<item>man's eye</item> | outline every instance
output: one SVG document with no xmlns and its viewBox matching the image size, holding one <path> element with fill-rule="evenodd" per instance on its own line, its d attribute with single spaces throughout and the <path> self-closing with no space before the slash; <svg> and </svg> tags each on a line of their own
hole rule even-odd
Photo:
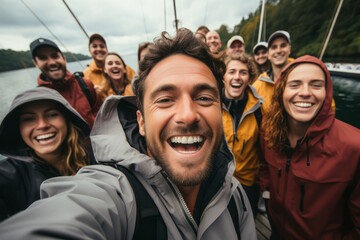
<svg viewBox="0 0 360 240">
<path fill-rule="evenodd" d="M 173 102 L 174 101 L 170 98 L 160 98 L 154 102 L 160 107 L 166 107 L 170 106 Z"/>
<path fill-rule="evenodd" d="M 244 71 L 243 72 L 242 70 L 241 75 L 244 76 L 248 75 L 248 72 Z"/>
<path fill-rule="evenodd" d="M 202 97 L 197 98 L 197 103 L 198 101 L 200 105 L 207 106 L 211 105 L 215 100 L 213 99 L 215 98 L 204 96 L 200 96 Z"/>
</svg>

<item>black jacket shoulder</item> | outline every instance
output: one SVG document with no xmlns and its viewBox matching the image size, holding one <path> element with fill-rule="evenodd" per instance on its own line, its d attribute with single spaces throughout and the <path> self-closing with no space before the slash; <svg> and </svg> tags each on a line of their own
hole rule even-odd
<svg viewBox="0 0 360 240">
<path fill-rule="evenodd" d="M 40 186 L 43 181 L 49 178 L 59 176 L 59 173 L 50 168 L 44 164 L 37 162 L 27 162 L 9 158 L 0 160 L 0 221 L 1 221 L 14 214 L 28 207 L 32 203 L 40 198 Z"/>
</svg>

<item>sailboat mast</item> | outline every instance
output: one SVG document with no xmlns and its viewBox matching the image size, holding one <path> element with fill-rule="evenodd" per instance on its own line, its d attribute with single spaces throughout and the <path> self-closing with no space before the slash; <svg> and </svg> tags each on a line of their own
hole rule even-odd
<svg viewBox="0 0 360 240">
<path fill-rule="evenodd" d="M 175 0 L 173 0 L 174 11 L 175 17 L 175 22 L 176 30 L 178 30 L 178 21 L 176 11 L 176 5 Z"/>
<path fill-rule="evenodd" d="M 329 31 L 323 47 L 321 53 L 319 57 L 319 58 L 321 61 L 324 54 L 326 49 L 331 35 L 337 19 L 339 13 L 343 3 L 343 0 L 340 0 L 336 13 L 333 20 Z"/>
<path fill-rule="evenodd" d="M 261 40 L 262 27 L 263 23 L 264 12 L 266 0 L 262 0 L 262 6 L 261 13 L 260 24 L 258 38 L 258 42 L 262 41 Z"/>
</svg>

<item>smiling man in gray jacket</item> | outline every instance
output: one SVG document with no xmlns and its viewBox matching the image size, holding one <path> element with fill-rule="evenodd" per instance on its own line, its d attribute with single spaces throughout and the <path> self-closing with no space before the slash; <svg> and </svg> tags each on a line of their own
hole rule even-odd
<svg viewBox="0 0 360 240">
<path fill-rule="evenodd" d="M 250 205 L 240 184 L 233 176 L 235 165 L 232 153 L 225 141 L 222 124 L 221 101 L 222 78 L 224 71 L 224 64 L 211 57 L 203 43 L 196 39 L 193 33 L 186 29 L 180 29 L 175 37 L 171 38 L 164 34 L 157 39 L 140 66 L 140 77 L 136 84 L 137 97 L 129 97 L 113 96 L 108 98 L 98 114 L 91 135 L 91 139 L 95 155 L 99 163 L 110 162 L 129 169 L 137 178 L 155 203 L 166 226 L 166 239 L 238 239 L 238 235 L 243 239 L 256 239 L 256 233 Z M 76 176 L 55 178 L 47 181 L 42 185 L 42 200 L 36 202 L 23 212 L 6 221 L 0 225 L 1 236 L 5 239 L 133 239 L 137 220 L 136 214 L 138 210 L 133 189 L 124 173 L 111 166 L 95 165 L 82 168 Z M 233 212 L 229 211 L 228 204 L 233 199 L 236 206 Z M 233 218 L 238 220 L 235 225 Z"/>
</svg>

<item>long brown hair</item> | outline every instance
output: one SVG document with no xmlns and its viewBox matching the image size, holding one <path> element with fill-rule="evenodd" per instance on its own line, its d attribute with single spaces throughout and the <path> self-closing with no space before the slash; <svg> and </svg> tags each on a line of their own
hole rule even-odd
<svg viewBox="0 0 360 240">
<path fill-rule="evenodd" d="M 102 84 L 102 86 L 99 92 L 99 95 L 103 97 L 105 99 L 109 90 L 112 89 L 116 92 L 112 85 L 112 82 L 110 77 L 106 74 L 104 70 L 105 68 L 105 61 L 108 56 L 113 55 L 117 56 L 121 61 L 124 67 L 124 70 L 126 70 L 126 65 L 124 61 L 119 54 L 118 54 L 114 52 L 111 52 L 107 53 L 104 59 L 104 63 L 103 74 L 105 78 L 104 80 L 105 80 Z M 125 87 L 130 83 L 130 81 L 127 76 L 127 73 L 124 73 L 123 78 L 123 82 L 124 89 L 125 91 Z"/>
<path fill-rule="evenodd" d="M 67 135 L 66 143 L 64 147 L 66 152 L 65 171 L 68 175 L 75 175 L 76 173 L 80 168 L 90 164 L 89 156 L 86 150 L 85 151 L 83 140 L 84 142 L 84 136 L 80 128 L 76 126 L 70 121 L 69 120 L 68 127 L 68 137 Z"/>
<path fill-rule="evenodd" d="M 287 142 L 287 135 L 289 127 L 287 121 L 287 113 L 284 107 L 283 100 L 283 95 L 288 79 L 289 73 L 299 64 L 294 64 L 284 71 L 281 76 L 279 84 L 275 85 L 274 93 L 272 97 L 272 103 L 270 106 L 269 112 L 267 113 L 263 122 L 263 128 L 265 132 L 265 136 L 264 138 L 266 143 L 268 147 L 278 152 L 282 151 L 290 145 Z"/>
</svg>

